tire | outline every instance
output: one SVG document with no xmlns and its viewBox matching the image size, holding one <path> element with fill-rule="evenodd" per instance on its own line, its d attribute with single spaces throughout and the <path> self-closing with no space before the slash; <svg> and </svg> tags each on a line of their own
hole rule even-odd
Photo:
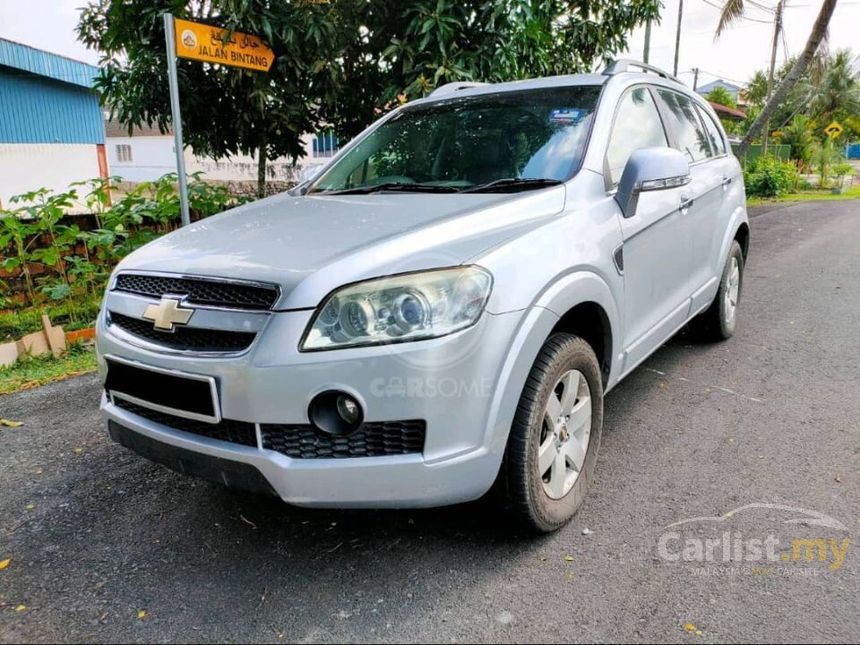
<svg viewBox="0 0 860 645">
<path fill-rule="evenodd" d="M 737 322 L 737 310 L 742 290 L 744 266 L 744 259 L 742 249 L 736 240 L 732 242 L 722 274 L 718 290 L 714 300 L 707 310 L 700 314 L 691 321 L 690 326 L 694 335 L 703 340 L 714 342 L 728 339 L 734 334 Z M 738 272 L 734 276 L 735 266 Z"/>
<path fill-rule="evenodd" d="M 501 496 L 515 516 L 531 530 L 544 533 L 557 530 L 569 521 L 582 503 L 593 476 L 602 429 L 603 413 L 603 385 L 598 361 L 592 348 L 582 339 L 573 335 L 558 333 L 551 336 L 543 346 L 532 368 L 522 393 L 509 437 L 499 482 L 503 488 Z M 547 418 L 561 410 L 561 416 L 553 415 L 554 420 L 564 417 L 564 411 L 571 411 L 565 424 L 555 424 L 551 428 Z M 553 466 L 541 474 L 540 457 Z M 564 394 L 573 394 L 575 389 L 576 397 L 572 403 Z M 558 406 L 549 409 L 551 395 Z M 588 436 L 583 449 L 582 439 L 586 431 Z M 586 407 L 590 407 L 588 419 L 584 420 Z"/>
</svg>

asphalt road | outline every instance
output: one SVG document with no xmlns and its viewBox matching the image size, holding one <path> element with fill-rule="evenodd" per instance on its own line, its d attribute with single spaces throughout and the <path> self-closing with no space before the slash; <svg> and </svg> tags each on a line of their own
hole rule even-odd
<svg viewBox="0 0 860 645">
<path fill-rule="evenodd" d="M 856 553 L 860 521 L 860 349 L 860 202 L 797 205 L 752 219 L 752 244 L 736 337 L 722 345 L 699 345 L 681 333 L 607 397 L 604 436 L 594 486 L 574 522 L 557 534 L 537 539 L 511 533 L 503 516 L 484 503 L 420 512 L 335 512 L 292 509 L 274 501 L 240 495 L 153 466 L 109 441 L 97 414 L 99 387 L 92 375 L 0 399 L 0 416 L 25 421 L 21 429 L 0 428 L 0 560 L 12 558 L 0 575 L 0 641 L 589 641 L 855 641 L 860 633 L 860 553 Z M 817 524 L 808 512 L 763 508 L 743 510 L 719 526 L 751 536 L 822 536 L 852 543 L 837 571 L 820 562 L 765 563 L 755 572 L 716 568 L 725 562 L 671 561 L 657 548 L 668 524 L 689 518 L 718 515 L 751 503 L 786 505 L 824 514 L 838 523 Z M 703 522 L 681 525 L 682 539 L 710 536 L 714 526 Z"/>
</svg>

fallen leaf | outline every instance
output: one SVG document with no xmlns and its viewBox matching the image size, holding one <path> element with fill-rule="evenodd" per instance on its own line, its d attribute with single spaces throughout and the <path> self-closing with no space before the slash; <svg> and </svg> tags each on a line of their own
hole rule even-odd
<svg viewBox="0 0 860 645">
<path fill-rule="evenodd" d="M 34 504 L 30 503 L 32 504 L 27 504 L 25 507 L 26 510 L 33 510 L 34 508 Z"/>
<path fill-rule="evenodd" d="M 22 604 L 20 604 L 16 606 L 15 611 L 18 612 L 22 612 L 26 610 L 27 609 L 26 605 Z"/>
<path fill-rule="evenodd" d="M 138 619 L 142 620 L 144 619 L 146 615 L 146 611 L 144 610 L 138 610 L 137 615 Z"/>
<path fill-rule="evenodd" d="M 573 556 L 569 555 L 565 555 L 564 557 L 564 561 L 568 562 L 572 562 L 574 560 Z"/>
<path fill-rule="evenodd" d="M 0 562 L 0 570 L 2 570 L 6 569 L 9 565 L 11 561 L 12 560 L 8 558 L 1 561 Z"/>
<path fill-rule="evenodd" d="M 83 453 L 83 448 L 81 447 L 77 447 L 73 449 L 76 454 L 80 454 Z"/>
<path fill-rule="evenodd" d="M 684 625 L 684 629 L 688 632 L 695 632 L 696 630 L 696 626 L 689 622 Z"/>
<path fill-rule="evenodd" d="M 0 425 L 12 428 L 16 428 L 22 426 L 24 422 L 10 420 L 4 418 L 0 418 Z"/>
</svg>

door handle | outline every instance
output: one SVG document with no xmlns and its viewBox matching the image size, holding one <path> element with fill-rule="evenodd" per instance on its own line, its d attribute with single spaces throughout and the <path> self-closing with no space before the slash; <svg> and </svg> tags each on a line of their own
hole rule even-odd
<svg viewBox="0 0 860 645">
<path fill-rule="evenodd" d="M 723 177 L 722 182 L 723 189 L 730 185 L 732 181 L 732 177 Z"/>
<path fill-rule="evenodd" d="M 694 203 L 694 199 L 686 195 L 682 195 L 680 205 L 679 207 L 682 213 L 687 211 L 692 204 Z"/>
</svg>

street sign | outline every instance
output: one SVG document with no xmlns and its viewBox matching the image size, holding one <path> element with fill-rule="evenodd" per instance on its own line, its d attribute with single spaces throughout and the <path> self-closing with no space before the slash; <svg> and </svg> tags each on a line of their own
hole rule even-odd
<svg viewBox="0 0 860 645">
<path fill-rule="evenodd" d="M 169 86 L 180 198 L 180 213 L 183 227 L 191 222 L 184 159 L 184 149 L 176 61 L 177 57 L 267 72 L 274 61 L 274 53 L 258 36 L 227 30 L 209 25 L 176 18 L 166 12 L 163 16 L 164 22 Z"/>
<path fill-rule="evenodd" d="M 843 133 L 843 128 L 838 122 L 834 121 L 824 128 L 824 132 L 828 135 L 830 139 L 836 139 Z"/>
<path fill-rule="evenodd" d="M 186 20 L 175 18 L 175 44 L 177 57 L 237 67 L 259 71 L 268 71 L 274 61 L 274 52 L 257 36 L 228 30 Z"/>
</svg>

